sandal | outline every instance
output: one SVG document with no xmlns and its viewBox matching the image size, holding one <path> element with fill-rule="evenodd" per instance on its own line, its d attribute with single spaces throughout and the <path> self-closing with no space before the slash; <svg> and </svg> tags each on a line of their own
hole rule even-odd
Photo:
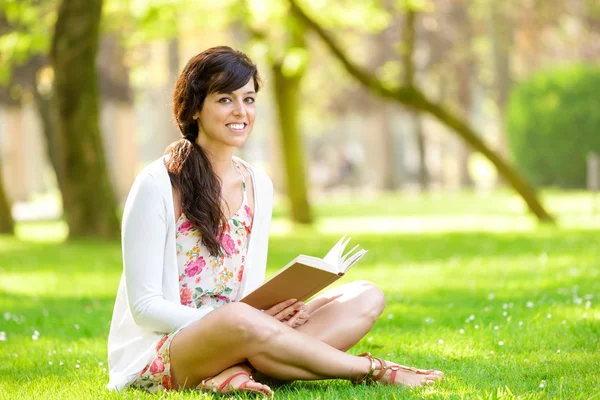
<svg viewBox="0 0 600 400">
<path fill-rule="evenodd" d="M 388 369 L 392 371 L 391 374 L 389 384 L 394 385 L 397 373 L 400 370 L 413 372 L 414 374 L 421 375 L 433 375 L 443 377 L 443 373 L 441 371 L 433 370 L 424 370 L 396 364 L 388 365 L 386 361 L 380 358 L 375 358 L 368 352 L 357 355 L 360 357 L 365 357 L 369 359 L 371 363 L 371 367 L 369 372 L 365 376 L 358 380 L 354 380 L 353 383 L 358 384 L 364 383 L 367 384 L 372 384 L 382 379 L 386 374 Z M 376 366 L 375 359 L 380 363 L 380 371 L 375 375 Z"/>
<path fill-rule="evenodd" d="M 256 382 L 253 378 L 250 372 L 245 371 L 241 371 L 231 375 L 217 387 L 213 377 L 202 380 L 201 384 L 197 386 L 198 389 L 206 391 L 210 390 L 217 393 L 223 394 L 227 394 L 231 393 L 235 391 L 240 391 L 251 392 L 265 395 L 269 395 L 263 391 L 256 389 L 245 387 L 251 382 Z M 236 387 L 231 383 L 235 378 L 240 376 L 246 376 L 248 379 L 243 382 Z M 209 382 L 211 386 L 207 386 Z"/>
</svg>

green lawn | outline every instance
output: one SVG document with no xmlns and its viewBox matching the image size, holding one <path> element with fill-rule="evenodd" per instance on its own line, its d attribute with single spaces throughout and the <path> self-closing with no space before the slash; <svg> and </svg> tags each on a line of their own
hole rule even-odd
<svg viewBox="0 0 600 400">
<path fill-rule="evenodd" d="M 368 351 L 405 364 L 445 370 L 447 381 L 430 388 L 413 390 L 384 387 L 356 387 L 344 382 L 295 383 L 276 388 L 276 398 L 310 399 L 503 398 L 525 398 L 600 399 L 600 260 L 600 216 L 594 215 L 590 196 L 578 193 L 548 193 L 544 200 L 558 217 L 561 228 L 537 227 L 516 197 L 502 192 L 493 197 L 466 193 L 425 197 L 400 195 L 350 200 L 320 199 L 315 211 L 320 221 L 312 228 L 293 228 L 283 217 L 284 209 L 276 209 L 270 246 L 269 274 L 299 253 L 323 255 L 342 233 L 349 233 L 355 241 L 371 251 L 340 283 L 363 278 L 377 283 L 386 293 L 388 306 L 372 332 L 351 352 Z M 19 224 L 18 239 L 0 236 L 0 333 L 0 381 L 0 399 L 157 398 L 133 389 L 117 395 L 106 391 L 106 342 L 113 302 L 121 270 L 118 242 L 61 242 L 66 228 L 59 222 Z M 212 398 L 191 392 L 168 394 L 167 398 Z"/>
</svg>

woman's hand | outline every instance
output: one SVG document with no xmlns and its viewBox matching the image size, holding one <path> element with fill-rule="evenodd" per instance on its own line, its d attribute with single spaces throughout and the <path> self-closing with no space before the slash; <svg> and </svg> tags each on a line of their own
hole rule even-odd
<svg viewBox="0 0 600 400">
<path fill-rule="evenodd" d="M 308 320 L 308 312 L 304 303 L 295 299 L 290 299 L 272 307 L 264 312 L 291 327 L 294 328 L 303 324 Z"/>
<path fill-rule="evenodd" d="M 308 321 L 309 317 L 309 313 L 307 308 L 305 304 L 303 303 L 301 310 L 296 314 L 298 315 L 293 325 L 290 325 L 294 328 L 298 327 L 304 324 Z"/>
</svg>

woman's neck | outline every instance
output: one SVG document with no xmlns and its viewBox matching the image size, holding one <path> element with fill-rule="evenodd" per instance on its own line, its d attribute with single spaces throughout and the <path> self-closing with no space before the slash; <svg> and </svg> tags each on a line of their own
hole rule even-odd
<svg viewBox="0 0 600 400">
<path fill-rule="evenodd" d="M 210 160 L 213 170 L 222 182 L 226 182 L 227 178 L 237 174 L 232 160 L 234 148 L 229 146 L 217 145 L 211 145 L 211 143 L 200 143 L 204 141 L 198 140 L 197 143 L 204 151 Z"/>
</svg>

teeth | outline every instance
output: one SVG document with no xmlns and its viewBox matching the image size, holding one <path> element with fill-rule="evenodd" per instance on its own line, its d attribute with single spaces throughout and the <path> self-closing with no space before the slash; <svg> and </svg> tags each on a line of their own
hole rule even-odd
<svg viewBox="0 0 600 400">
<path fill-rule="evenodd" d="M 229 124 L 228 126 L 233 129 L 237 130 L 241 130 L 244 129 L 244 124 Z"/>
</svg>

